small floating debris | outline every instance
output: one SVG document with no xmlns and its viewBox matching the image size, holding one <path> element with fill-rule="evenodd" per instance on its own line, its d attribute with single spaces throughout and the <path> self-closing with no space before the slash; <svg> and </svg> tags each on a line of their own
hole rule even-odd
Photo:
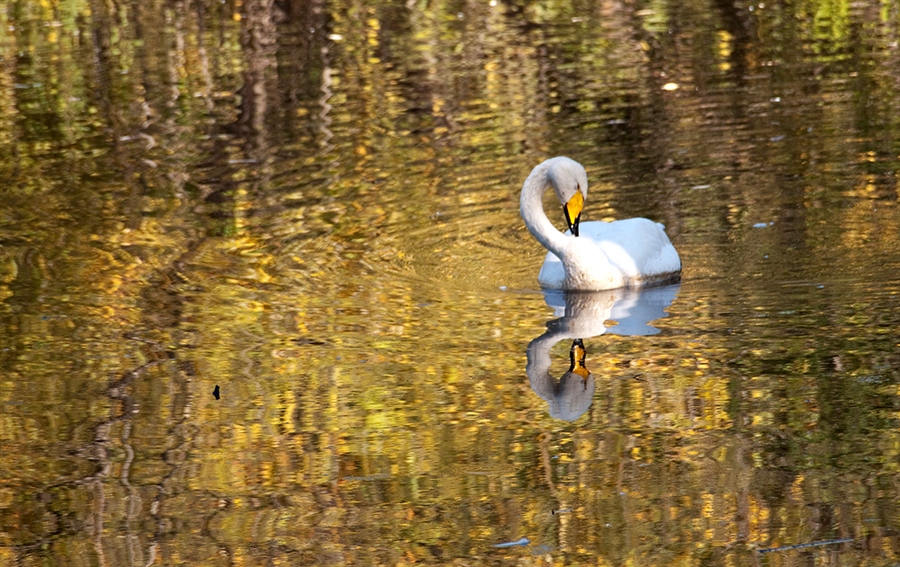
<svg viewBox="0 0 900 567">
<path fill-rule="evenodd" d="M 781 551 L 786 551 L 834 544 L 849 543 L 854 541 L 853 538 L 843 538 L 839 539 L 821 541 L 771 548 L 759 549 L 758 553 L 767 553 Z"/>
<path fill-rule="evenodd" d="M 551 511 L 552 516 L 553 515 L 557 515 L 561 514 L 570 513 L 573 511 L 571 508 L 563 508 L 565 509 L 560 509 Z"/>
<path fill-rule="evenodd" d="M 212 393 L 216 400 L 219 400 L 220 398 L 220 389 L 219 385 L 216 385 Z"/>
<path fill-rule="evenodd" d="M 527 546 L 531 541 L 527 538 L 524 537 L 519 540 L 511 542 L 507 542 L 498 544 L 493 544 L 492 547 L 497 548 L 507 548 L 519 546 Z"/>
<path fill-rule="evenodd" d="M 326 342 L 321 340 L 305 337 L 291 338 L 290 341 L 298 345 L 311 345 L 322 346 L 327 344 Z"/>
<path fill-rule="evenodd" d="M 666 91 L 674 91 L 678 89 L 679 87 L 678 83 L 670 82 L 663 85 L 662 89 Z"/>
<path fill-rule="evenodd" d="M 775 222 L 771 221 L 767 223 L 763 222 L 753 224 L 753 228 L 765 228 L 769 226 L 772 226 Z"/>
</svg>

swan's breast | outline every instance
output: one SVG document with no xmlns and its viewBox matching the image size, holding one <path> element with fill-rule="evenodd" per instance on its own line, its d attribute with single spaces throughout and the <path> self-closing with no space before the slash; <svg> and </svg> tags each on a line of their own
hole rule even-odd
<svg viewBox="0 0 900 567">
<path fill-rule="evenodd" d="M 538 282 L 543 288 L 550 289 L 566 289 L 565 284 L 566 274 L 562 263 L 558 257 L 551 252 L 548 252 L 543 263 L 538 276 Z"/>
</svg>

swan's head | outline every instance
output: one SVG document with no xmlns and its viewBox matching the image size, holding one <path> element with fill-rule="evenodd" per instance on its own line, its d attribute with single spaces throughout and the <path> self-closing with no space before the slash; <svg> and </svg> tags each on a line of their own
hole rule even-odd
<svg viewBox="0 0 900 567">
<path fill-rule="evenodd" d="M 581 164 L 567 157 L 560 156 L 547 160 L 547 176 L 550 184 L 562 204 L 567 224 L 573 235 L 578 237 L 578 226 L 584 203 L 587 197 L 588 184 L 586 171 Z"/>
</svg>

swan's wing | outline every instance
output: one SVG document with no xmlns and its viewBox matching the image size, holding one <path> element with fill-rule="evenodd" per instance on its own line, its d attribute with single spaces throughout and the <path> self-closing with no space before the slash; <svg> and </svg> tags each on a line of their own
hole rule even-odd
<svg viewBox="0 0 900 567">
<path fill-rule="evenodd" d="M 581 235 L 592 240 L 621 271 L 629 277 L 645 277 L 676 272 L 681 269 L 680 258 L 664 231 L 662 225 L 643 218 L 634 218 L 607 223 L 597 221 L 580 224 Z"/>
</svg>

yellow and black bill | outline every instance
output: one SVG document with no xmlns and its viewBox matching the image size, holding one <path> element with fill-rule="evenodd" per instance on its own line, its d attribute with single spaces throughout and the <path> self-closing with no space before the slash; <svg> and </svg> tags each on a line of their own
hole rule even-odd
<svg viewBox="0 0 900 567">
<path fill-rule="evenodd" d="M 577 190 L 575 194 L 563 207 L 565 216 L 568 227 L 574 236 L 579 236 L 578 227 L 584 203 L 584 196 Z"/>
</svg>

